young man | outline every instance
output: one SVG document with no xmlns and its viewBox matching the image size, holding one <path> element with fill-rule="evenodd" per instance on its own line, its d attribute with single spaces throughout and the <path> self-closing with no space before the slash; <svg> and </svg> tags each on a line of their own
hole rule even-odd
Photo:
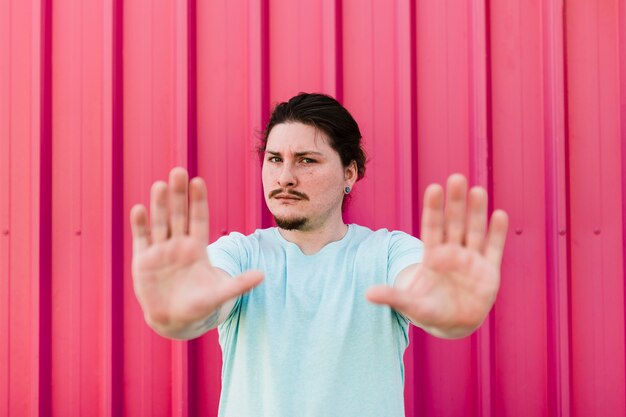
<svg viewBox="0 0 626 417">
<path fill-rule="evenodd" d="M 187 210 L 188 176 L 183 168 L 172 169 L 168 183 L 156 182 L 151 191 L 150 223 L 145 208 L 139 204 L 132 209 L 134 289 L 149 325 L 163 337 L 191 340 L 218 326 L 223 356 L 223 384 L 219 415 L 225 417 L 280 416 L 403 417 L 403 353 L 408 344 L 409 321 L 437 337 L 456 338 L 471 334 L 483 321 L 493 305 L 500 283 L 500 266 L 508 221 L 504 211 L 494 212 L 487 232 L 487 194 L 478 186 L 467 192 L 466 178 L 457 174 L 448 179 L 444 205 L 444 189 L 433 184 L 425 190 L 421 241 L 405 233 L 383 229 L 376 231 L 354 224 L 345 225 L 342 218 L 343 203 L 366 170 L 358 124 L 334 98 L 318 94 L 302 94 L 276 106 L 266 130 L 261 150 L 263 157 L 262 177 L 265 199 L 278 227 L 258 230 L 247 237 L 237 232 L 221 238 L 208 247 L 208 211 L 205 183 L 196 177 L 189 184 L 190 203 Z"/>
</svg>

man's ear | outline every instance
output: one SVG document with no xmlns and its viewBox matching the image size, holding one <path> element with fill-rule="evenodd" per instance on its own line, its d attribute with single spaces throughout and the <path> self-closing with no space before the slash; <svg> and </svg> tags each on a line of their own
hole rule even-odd
<svg viewBox="0 0 626 417">
<path fill-rule="evenodd" d="M 352 160 L 348 167 L 345 168 L 345 180 L 350 182 L 350 186 L 351 186 L 356 182 L 358 175 L 358 168 L 356 162 L 357 161 Z"/>
</svg>

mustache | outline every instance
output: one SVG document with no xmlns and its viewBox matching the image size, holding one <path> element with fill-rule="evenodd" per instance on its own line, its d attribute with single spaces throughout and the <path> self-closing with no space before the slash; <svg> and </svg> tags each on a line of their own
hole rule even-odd
<svg viewBox="0 0 626 417">
<path fill-rule="evenodd" d="M 294 196 L 305 200 L 309 200 L 308 196 L 306 194 L 293 190 L 287 190 L 277 189 L 270 192 L 269 197 L 272 198 L 277 195 L 280 194 L 286 194 Z"/>
</svg>

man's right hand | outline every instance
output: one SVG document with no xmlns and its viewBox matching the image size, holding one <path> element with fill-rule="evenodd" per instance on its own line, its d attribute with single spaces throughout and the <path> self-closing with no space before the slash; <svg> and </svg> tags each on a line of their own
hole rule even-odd
<svg viewBox="0 0 626 417">
<path fill-rule="evenodd" d="M 132 270 L 134 290 L 149 325 L 162 336 L 180 339 L 194 338 L 217 326 L 227 315 L 237 297 L 253 288 L 263 280 L 263 273 L 259 271 L 248 271 L 233 279 L 224 271 L 211 265 L 207 253 L 209 230 L 209 218 L 206 185 L 201 178 L 194 178 L 189 184 L 187 171 L 182 168 L 175 168 L 170 171 L 169 185 L 162 181 L 155 182 L 151 188 L 150 223 L 144 205 L 136 205 L 131 209 L 130 218 L 133 237 L 133 249 Z M 190 196 L 188 205 L 188 188 Z"/>
</svg>

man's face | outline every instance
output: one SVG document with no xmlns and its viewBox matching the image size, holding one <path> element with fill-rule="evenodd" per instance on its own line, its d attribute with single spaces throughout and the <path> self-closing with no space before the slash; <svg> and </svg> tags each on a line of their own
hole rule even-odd
<svg viewBox="0 0 626 417">
<path fill-rule="evenodd" d="M 348 170 L 343 167 L 339 155 L 330 145 L 327 135 L 311 126 L 295 122 L 279 124 L 273 127 L 268 137 L 262 170 L 262 179 L 266 203 L 278 226 L 288 230 L 312 230 L 323 224 L 333 213 L 340 212 L 343 198 L 343 190 L 346 185 L 353 185 L 347 178 L 351 176 L 352 170 Z"/>
</svg>

